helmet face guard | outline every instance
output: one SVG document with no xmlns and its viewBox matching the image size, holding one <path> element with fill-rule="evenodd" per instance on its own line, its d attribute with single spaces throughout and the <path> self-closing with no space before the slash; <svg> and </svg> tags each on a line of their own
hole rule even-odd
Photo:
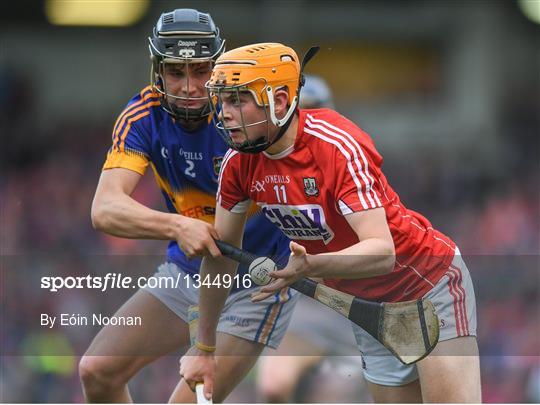
<svg viewBox="0 0 540 405">
<path fill-rule="evenodd" d="M 274 122 L 270 117 L 275 115 L 272 101 L 272 108 L 269 108 L 270 103 L 268 98 L 268 94 L 263 90 L 260 94 L 256 94 L 254 89 L 245 85 L 225 86 L 212 86 L 208 81 L 206 85 L 213 114 L 212 118 L 218 132 L 230 148 L 237 150 L 244 153 L 258 153 L 263 151 L 271 145 L 274 138 L 270 132 L 269 122 Z M 252 97 L 259 108 L 261 107 L 265 114 L 264 119 L 251 122 L 247 122 L 240 101 L 241 97 Z M 236 125 L 228 126 L 224 119 L 223 114 L 218 113 L 223 110 L 224 99 L 230 103 L 237 111 L 239 118 L 239 123 Z M 266 125 L 266 134 L 254 140 L 248 139 L 248 128 L 260 125 Z M 235 141 L 231 136 L 231 132 L 240 130 L 244 137 L 243 141 Z M 259 79 L 266 83 L 265 79 Z M 273 102 L 273 93 L 271 93 L 272 99 Z"/>
<path fill-rule="evenodd" d="M 222 135 L 229 146 L 234 149 L 247 153 L 257 153 L 266 149 L 281 138 L 291 123 L 293 115 L 297 109 L 300 80 L 300 64 L 294 50 L 281 44 L 273 43 L 264 43 L 242 47 L 228 52 L 219 57 L 213 70 L 211 78 L 206 84 L 208 94 L 215 112 L 223 111 L 224 101 L 228 102 L 234 108 L 239 108 L 235 117 L 235 127 L 228 127 L 224 119 L 224 114 L 214 115 L 217 127 L 222 130 Z M 264 110 L 265 118 L 248 122 L 240 104 L 235 105 L 234 100 L 238 100 L 250 93 L 258 107 Z M 288 92 L 288 107 L 283 117 L 277 117 L 275 107 L 275 94 L 279 89 Z M 266 134 L 256 139 L 248 139 L 248 128 L 265 123 L 267 127 Z M 245 138 L 243 142 L 238 142 L 238 135 L 241 130 Z M 231 139 L 231 130 L 235 133 L 236 140 Z M 279 128 L 273 131 L 275 127 Z"/>
<path fill-rule="evenodd" d="M 207 96 L 195 97 L 190 96 L 190 86 L 194 86 L 190 82 L 191 71 L 194 64 L 205 63 L 202 61 L 195 61 L 187 59 L 183 61 L 173 60 L 164 58 L 152 65 L 151 74 L 153 81 L 153 89 L 162 96 L 160 99 L 162 108 L 172 116 L 177 119 L 188 121 L 198 121 L 203 119 L 209 115 L 211 111 Z M 186 82 L 185 87 L 188 90 L 186 96 L 174 94 L 167 86 L 167 81 L 164 79 L 166 75 L 167 64 L 177 64 L 182 67 Z M 182 105 L 188 106 L 194 103 L 205 103 L 202 107 L 196 108 L 182 107 Z M 213 63 L 210 60 L 206 63 Z"/>
<path fill-rule="evenodd" d="M 161 101 L 163 109 L 176 119 L 187 121 L 199 121 L 205 118 L 210 114 L 211 110 L 206 96 L 196 97 L 190 97 L 190 71 L 195 63 L 214 63 L 218 56 L 224 52 L 226 42 L 220 38 L 219 31 L 209 14 L 202 13 L 192 9 L 178 9 L 171 12 L 162 14 L 153 30 L 153 34 L 149 39 L 149 50 L 152 61 L 150 79 L 153 89 L 162 96 Z M 184 96 L 171 93 L 164 78 L 166 64 L 181 64 L 187 81 L 185 85 L 187 91 Z M 197 108 L 190 108 L 189 104 L 204 102 L 204 106 Z"/>
</svg>

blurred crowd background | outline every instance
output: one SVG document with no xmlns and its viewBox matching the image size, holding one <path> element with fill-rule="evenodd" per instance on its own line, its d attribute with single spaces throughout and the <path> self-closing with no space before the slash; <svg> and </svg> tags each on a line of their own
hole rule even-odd
<svg viewBox="0 0 540 405">
<path fill-rule="evenodd" d="M 522 3 L 530 3 L 540 9 L 539 1 L 332 1 L 171 1 L 147 2 L 135 0 L 130 3 L 144 6 L 142 17 L 132 25 L 123 28 L 55 26 L 46 19 L 47 2 L 0 2 L 0 132 L 2 139 L 0 166 L 1 336 L 0 402 L 82 402 L 76 362 L 97 329 L 39 328 L 40 312 L 114 312 L 131 291 L 104 294 L 83 290 L 53 294 L 39 289 L 39 277 L 111 271 L 134 272 L 150 275 L 165 253 L 165 242 L 124 240 L 105 236 L 91 229 L 90 205 L 110 139 L 112 124 L 129 98 L 149 83 L 147 37 L 161 12 L 188 6 L 211 13 L 229 47 L 264 41 L 284 42 L 303 54 L 313 43 L 321 45 L 321 53 L 308 65 L 308 71 L 326 79 L 334 92 L 336 109 L 370 133 L 385 159 L 383 170 L 406 205 L 429 217 L 434 226 L 453 237 L 465 256 L 476 287 L 484 401 L 489 402 L 540 402 L 540 240 L 539 158 L 540 144 L 540 25 L 524 15 Z M 130 384 L 136 402 L 164 402 L 177 381 L 178 352 L 143 370 Z M 331 385 L 329 374 L 317 369 L 298 387 L 297 401 L 356 402 L 370 400 L 358 390 L 360 376 L 341 377 L 342 385 Z M 151 207 L 162 207 L 160 192 L 148 173 L 134 196 Z M 229 398 L 234 402 L 253 402 L 256 398 L 253 372 Z"/>
</svg>

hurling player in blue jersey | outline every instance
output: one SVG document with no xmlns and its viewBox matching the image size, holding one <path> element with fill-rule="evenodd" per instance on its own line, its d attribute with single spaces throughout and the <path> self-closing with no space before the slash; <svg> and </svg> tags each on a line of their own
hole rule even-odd
<svg viewBox="0 0 540 405">
<path fill-rule="evenodd" d="M 189 344 L 188 308 L 198 304 L 200 255 L 220 256 L 214 241 L 218 236 L 213 227 L 219 166 L 227 148 L 211 122 L 209 102 L 204 85 L 210 76 L 215 59 L 224 51 L 224 43 L 210 15 L 190 9 L 178 9 L 161 15 L 148 42 L 152 61 L 151 84 L 131 99 L 116 121 L 112 141 L 92 205 L 92 221 L 96 229 L 120 237 L 170 240 L 166 262 L 158 268 L 156 276 L 181 281 L 177 288 L 144 288 L 135 293 L 117 312 L 118 316 L 142 316 L 142 327 L 106 326 L 98 333 L 78 366 L 86 400 L 93 402 L 132 402 L 126 383 L 145 365 L 164 355 Z M 199 350 L 215 352 L 218 359 L 214 401 L 223 401 L 250 369 L 265 346 L 276 347 L 284 333 L 297 297 L 289 291 L 284 291 L 259 304 L 250 303 L 250 280 L 244 268 L 235 280 L 221 280 L 223 287 L 232 289 L 221 318 L 216 348 L 203 346 Z M 262 256 L 288 256 L 288 242 L 255 207 L 248 219 L 244 248 Z M 130 196 L 149 165 L 152 169 L 166 202 L 169 213 L 155 211 L 137 202 Z M 170 398 L 171 402 L 195 402 L 195 395 L 181 379 Z"/>
</svg>

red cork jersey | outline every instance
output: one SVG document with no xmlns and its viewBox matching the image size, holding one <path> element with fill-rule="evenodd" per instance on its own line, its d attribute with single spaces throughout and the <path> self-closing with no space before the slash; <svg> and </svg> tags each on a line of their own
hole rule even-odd
<svg viewBox="0 0 540 405">
<path fill-rule="evenodd" d="M 268 218 L 289 238 L 304 246 L 309 254 L 336 252 L 359 242 L 357 235 L 344 218 L 351 213 L 383 207 L 395 246 L 396 260 L 393 271 L 385 275 L 362 279 L 325 279 L 326 285 L 368 300 L 394 302 L 419 298 L 429 291 L 445 273 L 454 255 L 455 245 L 448 237 L 433 228 L 428 220 L 420 214 L 405 207 L 381 171 L 382 159 L 370 137 L 353 123 L 334 111 L 327 109 L 300 110 L 297 135 L 294 145 L 277 155 L 260 154 L 244 154 L 230 150 L 224 158 L 218 191 L 218 201 L 225 209 L 235 212 L 245 212 L 251 200 L 256 202 Z"/>
</svg>

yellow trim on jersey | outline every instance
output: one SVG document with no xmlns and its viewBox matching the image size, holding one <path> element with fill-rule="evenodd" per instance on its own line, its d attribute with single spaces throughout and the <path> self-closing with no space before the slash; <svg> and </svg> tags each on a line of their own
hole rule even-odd
<svg viewBox="0 0 540 405">
<path fill-rule="evenodd" d="M 151 92 L 147 94 L 143 97 L 144 92 L 148 90 L 149 86 L 140 93 L 142 98 L 138 101 L 132 104 L 125 108 L 123 112 L 120 114 L 115 123 L 113 133 L 113 147 L 119 148 L 118 140 L 124 126 L 126 120 L 134 115 L 135 113 L 147 108 L 160 104 L 159 100 L 146 103 L 147 100 L 160 96 L 156 93 Z M 145 104 L 141 106 L 144 102 Z"/>
<path fill-rule="evenodd" d="M 157 184 L 168 196 L 170 200 L 179 214 L 192 218 L 199 219 L 213 225 L 215 219 L 216 199 L 215 194 L 208 193 L 192 186 L 185 186 L 180 190 L 173 190 L 169 182 L 161 177 L 157 171 L 155 165 L 150 162 Z M 261 209 L 253 201 L 248 211 L 247 217 L 260 213 Z"/>
<path fill-rule="evenodd" d="M 133 116 L 127 120 L 127 124 L 122 133 L 120 137 L 120 145 L 119 147 L 120 151 L 124 151 L 125 147 L 125 140 L 133 122 L 134 122 L 150 114 L 150 112 L 149 111 L 145 111 L 137 115 Z"/>
<path fill-rule="evenodd" d="M 148 93 L 145 97 L 144 94 L 145 92 L 151 89 L 151 86 L 146 86 L 140 93 L 140 97 L 142 98 L 138 101 L 126 107 L 121 113 L 118 117 L 113 127 L 114 128 L 113 135 L 114 135 L 113 140 L 115 140 L 117 136 L 120 129 L 120 127 L 118 127 L 119 122 L 128 114 L 129 114 L 132 109 L 137 106 L 145 102 L 148 98 L 152 97 L 152 93 Z"/>
<path fill-rule="evenodd" d="M 102 170 L 105 170 L 115 168 L 123 168 L 132 170 L 144 176 L 144 174 L 149 163 L 148 157 L 141 152 L 130 149 L 126 149 L 122 152 L 112 149 L 107 153 L 107 158 L 103 166 Z"/>
<path fill-rule="evenodd" d="M 156 180 L 159 186 L 168 196 L 178 213 L 187 217 L 198 219 L 202 220 L 213 225 L 214 223 L 216 202 L 214 194 L 210 194 L 196 188 L 188 186 L 183 188 L 180 190 L 173 190 L 169 182 L 160 177 L 154 165 L 151 164 Z"/>
</svg>

